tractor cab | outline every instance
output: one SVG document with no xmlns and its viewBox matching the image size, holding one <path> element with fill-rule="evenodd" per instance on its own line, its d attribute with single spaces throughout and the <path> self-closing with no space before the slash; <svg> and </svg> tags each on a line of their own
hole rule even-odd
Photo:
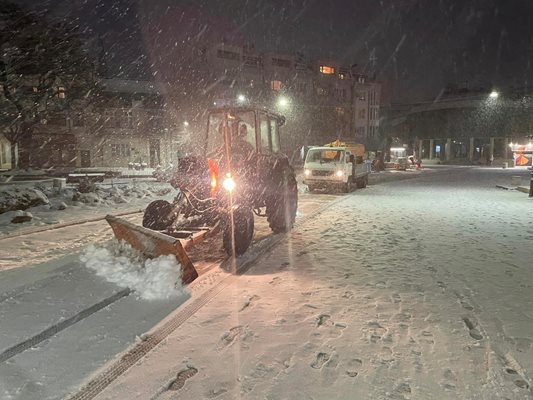
<svg viewBox="0 0 533 400">
<path fill-rule="evenodd" d="M 217 156 L 219 152 L 223 152 L 225 156 L 231 158 L 233 151 L 243 150 L 240 147 L 246 148 L 250 146 L 258 153 L 280 153 L 280 148 L 279 127 L 283 125 L 285 121 L 282 116 L 261 109 L 245 107 L 223 107 L 209 110 L 208 125 L 206 134 L 205 153 L 208 157 Z"/>
<path fill-rule="evenodd" d="M 272 167 L 272 159 L 276 157 L 286 157 L 281 154 L 280 141 L 280 128 L 285 122 L 284 117 L 259 108 L 247 107 L 222 107 L 209 110 L 206 133 L 202 142 L 199 147 L 204 146 L 200 150 L 202 155 L 186 157 L 179 160 L 175 178 L 171 183 L 181 190 L 193 190 L 196 196 L 201 198 L 216 197 L 220 194 L 224 195 L 223 189 L 225 179 L 229 178 L 227 185 L 231 186 L 240 181 L 239 194 L 248 194 L 259 186 L 251 183 L 258 180 L 264 182 L 269 171 Z M 209 171 L 209 179 L 206 178 Z"/>
</svg>

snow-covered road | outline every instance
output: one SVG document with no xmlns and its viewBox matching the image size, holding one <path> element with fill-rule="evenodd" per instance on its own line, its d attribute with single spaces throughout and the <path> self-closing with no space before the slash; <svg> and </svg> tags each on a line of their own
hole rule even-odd
<svg viewBox="0 0 533 400">
<path fill-rule="evenodd" d="M 457 168 L 417 179 L 374 186 L 347 197 L 300 227 L 245 274 L 187 320 L 162 343 L 99 395 L 97 399 L 194 399 L 309 399 L 530 399 L 533 368 L 533 270 L 532 266 L 533 202 L 526 194 L 496 189 L 495 183 L 508 183 L 511 172 L 493 169 Z"/>
<path fill-rule="evenodd" d="M 303 221 L 286 240 L 204 305 L 140 362 L 100 394 L 99 398 L 219 398 L 223 399 L 374 398 L 528 398 L 533 349 L 531 241 L 533 237 L 532 201 L 525 194 L 494 189 L 496 184 L 508 184 L 516 171 L 475 168 L 438 168 L 415 179 L 372 186 L 351 196 L 303 195 L 298 217 Z M 74 389 L 115 354 L 123 350 L 185 300 L 187 305 L 229 275 L 222 270 L 208 266 L 210 262 L 220 260 L 219 243 L 207 242 L 204 250 L 212 259 L 200 265 L 202 250 L 192 258 L 206 273 L 180 299 L 145 301 L 126 293 L 81 267 L 77 253 L 31 268 L 18 268 L 0 273 L 0 315 L 3 322 L 0 331 L 0 353 L 54 325 L 63 324 L 71 316 L 99 303 L 104 308 L 32 347 L 0 363 L 0 397 L 11 399 L 57 399 Z M 48 233 L 43 239 L 62 244 L 61 250 L 76 251 L 92 240 L 79 243 L 74 239 L 84 234 L 77 226 Z M 270 235 L 266 226 L 258 224 L 256 240 Z M 316 209 L 335 200 L 334 206 L 313 218 Z M 105 300 L 118 294 L 118 300 L 106 307 Z M 398 179 L 392 173 L 374 180 Z M 93 240 L 103 242 L 109 237 L 94 235 Z M 184 319 L 177 308 L 175 317 Z"/>
<path fill-rule="evenodd" d="M 80 261 L 80 252 L 90 244 L 104 246 L 113 236 L 106 221 L 101 220 L 10 238 L 0 238 L 0 263 L 4 268 L 0 268 L 0 336 L 0 399 L 61 399 L 95 371 L 130 345 L 196 292 L 194 287 L 171 299 L 146 300 L 98 277 Z M 217 236 L 194 248 L 189 254 L 201 275 L 217 267 L 225 256 Z M 338 197 L 334 195 L 312 196 L 303 194 L 298 219 Z M 254 240 L 259 241 L 271 234 L 265 219 L 259 219 Z M 141 213 L 124 217 L 140 224 Z M 197 285 L 200 291 L 211 278 L 207 278 Z M 211 275 L 220 276 L 220 270 Z"/>
</svg>

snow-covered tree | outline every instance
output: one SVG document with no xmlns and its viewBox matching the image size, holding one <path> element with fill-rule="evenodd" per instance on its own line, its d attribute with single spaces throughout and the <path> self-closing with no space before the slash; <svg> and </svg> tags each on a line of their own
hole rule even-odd
<svg viewBox="0 0 533 400">
<path fill-rule="evenodd" d="M 27 11 L 16 4 L 3 1 L 0 5 L 0 34 L 1 40 L 0 75 L 0 123 L 4 135 L 12 144 L 12 148 L 18 147 L 18 168 L 28 168 L 31 164 L 32 135 L 36 126 L 56 114 L 84 107 L 88 99 L 92 97 L 97 86 L 93 63 L 84 49 L 78 33 L 76 21 L 68 20 L 52 21 L 43 15 Z M 13 164 L 15 158 L 12 150 Z"/>
</svg>

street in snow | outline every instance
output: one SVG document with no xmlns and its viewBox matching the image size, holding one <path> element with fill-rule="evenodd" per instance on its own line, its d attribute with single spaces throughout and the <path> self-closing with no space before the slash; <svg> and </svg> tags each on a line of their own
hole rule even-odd
<svg viewBox="0 0 533 400">
<path fill-rule="evenodd" d="M 341 198 L 317 216 L 305 221 L 243 274 L 190 317 L 139 362 L 99 393 L 98 399 L 139 398 L 303 399 L 312 396 L 331 399 L 360 398 L 531 399 L 529 372 L 533 369 L 533 338 L 531 244 L 533 237 L 531 201 L 524 193 L 496 189 L 496 184 L 506 185 L 517 172 L 491 168 L 459 168 L 440 167 L 412 179 L 374 185 Z M 105 340 L 132 342 L 117 330 L 107 331 L 121 317 L 133 321 L 145 312 L 143 319 L 153 325 L 173 308 L 168 299 L 155 308 L 160 318 L 147 318 L 152 302 L 129 296 L 29 350 L 21 353 L 1 365 L 2 387 L 4 398 L 61 398 L 83 386 L 98 367 L 98 353 L 110 363 L 102 369 L 113 368 L 112 352 L 122 348 Z M 16 299 L 2 299 L 2 317 L 12 314 L 11 320 L 31 326 L 31 312 L 23 320 L 12 313 L 24 302 L 24 292 Z M 189 302 L 202 295 L 201 288 L 226 272 L 216 270 L 198 278 L 198 289 L 189 294 Z M 68 382 L 60 379 L 69 350 L 76 344 L 81 352 L 70 368 Z M 81 266 L 72 275 L 92 281 L 94 272 Z M 118 291 L 113 284 L 99 280 L 102 293 Z M 38 290 L 54 296 L 52 278 Z M 149 323 L 131 327 L 149 329 Z M 314 194 L 310 199 L 328 195 Z M 35 290 L 25 296 L 37 296 Z M 173 311 L 178 315 L 184 306 Z"/>
</svg>

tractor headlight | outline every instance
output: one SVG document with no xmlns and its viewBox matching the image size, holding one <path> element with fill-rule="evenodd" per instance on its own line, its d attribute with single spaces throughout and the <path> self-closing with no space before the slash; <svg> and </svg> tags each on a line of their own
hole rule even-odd
<svg viewBox="0 0 533 400">
<path fill-rule="evenodd" d="M 227 174 L 223 181 L 223 186 L 228 192 L 232 192 L 235 188 L 236 184 L 234 180 L 231 176 L 230 174 Z"/>
<path fill-rule="evenodd" d="M 304 175 L 306 176 L 310 176 L 311 174 L 311 170 L 307 169 L 304 170 Z"/>
<path fill-rule="evenodd" d="M 342 170 L 338 170 L 336 173 L 336 174 L 337 177 L 341 177 L 345 174 L 344 173 Z"/>
</svg>

